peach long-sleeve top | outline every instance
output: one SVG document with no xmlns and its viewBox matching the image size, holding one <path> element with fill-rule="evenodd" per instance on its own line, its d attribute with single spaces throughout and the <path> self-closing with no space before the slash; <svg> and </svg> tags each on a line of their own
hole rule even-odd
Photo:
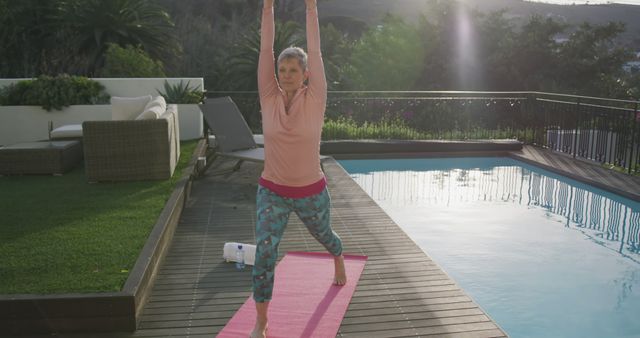
<svg viewBox="0 0 640 338">
<path fill-rule="evenodd" d="M 275 58 L 273 49 L 275 32 L 273 7 L 263 9 L 261 28 L 261 46 L 258 69 L 258 85 L 261 109 L 265 152 L 265 163 L 261 178 L 277 185 L 292 187 L 300 187 L 311 186 L 325 180 L 320 165 L 319 150 L 327 96 L 327 87 L 320 47 L 320 37 L 317 8 L 308 8 L 306 12 L 306 22 L 308 65 L 309 74 L 308 85 L 299 89 L 291 100 L 288 110 L 285 108 L 286 94 L 278 85 L 274 69 Z"/>
</svg>

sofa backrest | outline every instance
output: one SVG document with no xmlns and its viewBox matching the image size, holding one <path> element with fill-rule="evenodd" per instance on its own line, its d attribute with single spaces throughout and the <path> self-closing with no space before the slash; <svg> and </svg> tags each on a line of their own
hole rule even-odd
<svg viewBox="0 0 640 338">
<path fill-rule="evenodd" d="M 83 124 L 83 137 L 85 157 L 85 171 L 89 181 L 117 181 L 155 179 L 168 179 L 173 175 L 180 156 L 179 129 L 179 118 L 176 105 L 168 105 L 166 111 L 160 118 L 153 120 L 86 121 Z"/>
<path fill-rule="evenodd" d="M 111 97 L 110 101 L 111 105 L 112 113 L 112 120 L 133 120 L 142 113 L 144 109 L 147 105 L 152 99 L 152 95 L 145 95 L 147 96 L 133 97 Z"/>
</svg>

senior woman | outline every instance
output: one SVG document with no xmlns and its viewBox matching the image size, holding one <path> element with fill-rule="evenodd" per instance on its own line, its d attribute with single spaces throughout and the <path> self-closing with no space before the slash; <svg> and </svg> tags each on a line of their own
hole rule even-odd
<svg viewBox="0 0 640 338">
<path fill-rule="evenodd" d="M 290 47 L 281 52 L 277 61 L 277 78 L 274 69 L 274 21 L 273 0 L 264 0 L 261 28 L 261 46 L 258 69 L 258 82 L 265 147 L 265 161 L 257 192 L 256 252 L 255 263 L 252 274 L 253 284 L 253 297 L 256 303 L 257 319 L 251 337 L 265 337 L 267 326 L 267 311 L 273 288 L 275 264 L 278 256 L 278 246 L 286 227 L 290 213 L 295 212 L 313 236 L 333 255 L 335 268 L 334 284 L 345 285 L 346 279 L 341 239 L 330 227 L 330 199 L 324 174 L 321 169 L 319 149 L 327 95 L 327 86 L 320 49 L 320 38 L 316 0 L 306 0 L 306 26 L 308 55 L 300 48 Z"/>
</svg>

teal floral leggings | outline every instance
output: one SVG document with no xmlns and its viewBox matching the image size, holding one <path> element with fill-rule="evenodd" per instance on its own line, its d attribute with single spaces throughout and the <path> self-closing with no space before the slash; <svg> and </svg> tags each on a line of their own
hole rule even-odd
<svg viewBox="0 0 640 338">
<path fill-rule="evenodd" d="M 290 198 L 282 197 L 267 188 L 259 186 L 257 193 L 256 251 L 255 262 L 252 273 L 253 289 L 253 297 L 256 302 L 263 302 L 271 300 L 274 281 L 275 264 L 278 257 L 278 247 L 284 233 L 291 211 L 295 212 L 311 234 L 317 240 L 334 256 L 339 256 L 342 252 L 342 244 L 338 235 L 330 227 L 330 197 L 326 188 L 319 194 L 303 198 Z"/>
</svg>

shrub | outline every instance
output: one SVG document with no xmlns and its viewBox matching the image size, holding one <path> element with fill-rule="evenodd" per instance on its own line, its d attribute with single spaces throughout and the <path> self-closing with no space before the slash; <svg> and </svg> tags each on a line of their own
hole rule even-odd
<svg viewBox="0 0 640 338">
<path fill-rule="evenodd" d="M 22 105 L 24 101 L 25 93 L 30 90 L 34 86 L 32 85 L 33 81 L 31 80 L 25 80 L 7 86 L 0 89 L 0 105 Z"/>
<path fill-rule="evenodd" d="M 164 88 L 165 92 L 164 93 L 158 90 L 159 94 L 164 97 L 167 103 L 180 104 L 194 104 L 201 103 L 204 98 L 204 92 L 197 89 L 197 86 L 189 87 L 190 82 L 185 83 L 181 80 L 179 84 L 171 85 L 165 79 Z"/>
<path fill-rule="evenodd" d="M 6 87 L 0 91 L 0 104 L 5 105 L 38 105 L 49 111 L 53 109 L 59 110 L 70 105 L 108 103 L 109 97 L 104 91 L 104 85 L 85 77 L 71 76 L 64 74 L 53 77 L 49 76 L 41 76 L 33 80 L 24 80 Z"/>
<path fill-rule="evenodd" d="M 164 72 L 162 63 L 153 59 L 145 52 L 141 48 L 128 45 L 124 48 L 116 44 L 109 44 L 105 57 L 105 64 L 98 74 L 103 77 L 139 78 L 152 77 L 166 77 Z"/>
<path fill-rule="evenodd" d="M 493 128 L 474 127 L 469 129 L 450 128 L 439 130 L 425 130 L 409 124 L 407 121 L 401 118 L 383 118 L 377 121 L 370 121 L 358 122 L 348 117 L 339 117 L 337 118 L 326 118 L 324 125 L 322 136 L 323 140 L 356 139 L 377 139 L 414 140 L 436 140 L 440 139 L 457 140 L 480 139 L 519 139 L 525 141 L 531 141 L 534 134 L 532 129 L 514 129 L 497 127 Z"/>
<path fill-rule="evenodd" d="M 432 138 L 429 133 L 417 130 L 408 126 L 407 123 L 397 118 L 387 118 L 376 121 L 367 121 L 359 123 L 350 118 L 339 118 L 335 119 L 326 119 L 324 126 L 322 135 L 324 140 L 343 139 L 423 139 Z"/>
</svg>

